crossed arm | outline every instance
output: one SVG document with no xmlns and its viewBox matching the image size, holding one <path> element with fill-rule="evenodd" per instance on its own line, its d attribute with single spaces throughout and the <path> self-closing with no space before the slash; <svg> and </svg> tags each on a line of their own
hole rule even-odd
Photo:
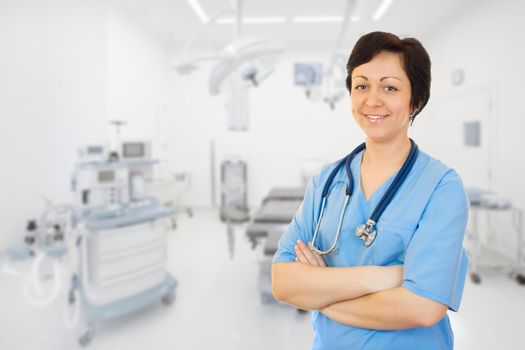
<svg viewBox="0 0 525 350">
<path fill-rule="evenodd" d="M 295 246 L 296 262 L 290 263 L 273 263 L 272 268 L 272 291 L 276 299 L 293 305 L 301 309 L 318 310 L 335 321 L 348 325 L 361 328 L 389 330 L 431 326 L 443 318 L 447 310 L 447 306 L 415 294 L 401 286 L 402 280 L 402 266 L 387 266 L 327 267 L 322 257 L 313 253 L 307 245 L 299 241 Z"/>
</svg>

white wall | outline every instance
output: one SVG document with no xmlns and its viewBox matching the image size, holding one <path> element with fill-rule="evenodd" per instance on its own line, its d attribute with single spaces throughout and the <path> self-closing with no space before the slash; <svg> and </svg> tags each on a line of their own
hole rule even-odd
<svg viewBox="0 0 525 350">
<path fill-rule="evenodd" d="M 0 111 L 1 125 L 0 130 L 2 169 L 0 173 L 0 250 L 20 241 L 24 234 L 26 219 L 38 217 L 45 204 L 38 196 L 47 196 L 55 202 L 70 202 L 70 178 L 77 146 L 86 142 L 105 138 L 106 98 L 105 68 L 106 64 L 105 6 L 103 1 L 57 0 L 44 1 L 30 0 L 1 0 L 0 5 Z"/>
<path fill-rule="evenodd" d="M 516 207 L 525 210 L 525 187 L 522 182 L 525 177 L 525 139 L 523 135 L 525 128 L 523 105 L 525 70 L 525 42 L 523 38 L 525 27 L 522 16 L 525 11 L 525 3 L 521 1 L 497 1 L 477 1 L 442 25 L 433 35 L 425 39 L 433 62 L 433 82 L 431 102 L 428 107 L 430 111 L 438 109 L 446 112 L 445 101 L 455 101 L 447 107 L 457 106 L 466 111 L 480 111 L 479 104 L 484 103 L 482 96 L 490 97 L 489 112 L 489 124 L 481 124 L 485 134 L 481 141 L 489 144 L 490 148 L 485 160 L 490 167 L 489 188 L 502 196 L 509 198 Z M 451 142 L 452 135 L 462 135 L 462 130 L 455 129 L 452 123 L 440 123 L 439 119 L 447 120 L 447 115 L 435 115 L 431 113 L 415 123 L 415 132 L 421 145 L 426 145 L 428 139 L 434 143 L 427 147 L 435 150 L 445 162 L 458 158 L 447 149 L 447 143 Z M 514 254 L 517 246 L 516 237 L 512 232 L 510 213 L 492 213 L 493 227 L 497 227 L 495 234 L 498 239 L 491 244 L 499 244 L 507 254 Z M 452 85 L 451 74 L 458 69 L 464 69 L 464 84 L 457 86 Z M 461 166 L 466 174 L 476 167 L 476 160 L 469 157 L 462 160 Z M 482 215 L 479 223 L 483 229 L 488 226 Z M 467 187 L 473 184 L 466 180 Z M 473 114 L 473 120 L 479 118 Z M 479 177 L 486 176 L 480 172 Z"/>
<path fill-rule="evenodd" d="M 110 120 L 122 120 L 127 123 L 121 130 L 121 139 L 151 140 L 153 144 L 153 156 L 161 161 L 161 166 L 156 168 L 156 176 L 167 180 L 172 179 L 175 173 L 190 173 L 192 180 L 197 183 L 191 190 L 181 198 L 182 204 L 194 206 L 210 206 L 209 185 L 209 163 L 208 159 L 209 141 L 199 130 L 203 127 L 207 133 L 210 127 L 202 122 L 202 118 L 210 119 L 209 114 L 205 115 L 196 112 L 193 106 L 195 101 L 189 87 L 182 80 L 177 83 L 180 78 L 170 64 L 171 49 L 155 32 L 142 24 L 137 16 L 130 13 L 115 1 L 110 1 L 108 7 L 108 116 Z M 159 189 L 167 193 L 157 193 L 165 200 L 174 200 L 179 192 L 187 186 L 187 180 L 172 186 L 164 186 Z"/>
<path fill-rule="evenodd" d="M 149 31 L 138 22 L 114 1 L 109 1 L 108 5 L 107 40 L 108 67 L 107 71 L 108 93 L 108 120 L 122 120 L 127 124 L 121 128 L 121 139 L 150 139 L 155 141 L 154 147 L 156 155 L 163 151 L 162 142 L 165 136 L 162 132 L 169 131 L 162 128 L 162 124 L 174 113 L 169 111 L 171 102 L 170 82 L 174 75 L 168 64 L 168 53 L 166 47 L 156 34 Z M 112 138 L 115 134 L 115 130 L 112 126 L 111 130 Z"/>
<path fill-rule="evenodd" d="M 173 125 L 168 138 L 169 157 L 175 171 L 189 173 L 191 177 L 191 189 L 183 199 L 184 204 L 196 207 L 208 207 L 212 206 L 211 193 L 211 143 L 214 138 L 215 125 L 217 116 L 222 112 L 222 100 L 218 97 L 213 97 L 208 93 L 207 78 L 208 80 L 207 68 L 203 68 L 187 76 L 176 74 L 174 81 L 174 91 L 170 98 L 175 101 L 174 112 L 174 118 L 170 121 Z"/>
<path fill-rule="evenodd" d="M 525 90 L 522 81 L 525 77 L 525 43 L 522 37 L 525 27 L 521 17 L 525 10 L 525 2 L 511 0 L 495 2 L 486 0 L 474 3 L 463 12 L 452 18 L 430 37 L 426 39 L 433 64 L 433 99 L 438 100 L 444 96 L 455 94 L 459 96 L 466 93 L 476 91 L 487 91 L 492 98 L 493 106 L 491 115 L 490 138 L 492 149 L 490 160 L 492 165 L 493 189 L 510 197 L 515 204 L 525 210 L 525 187 L 522 180 L 525 176 L 525 159 L 522 154 L 525 149 L 525 139 L 522 134 L 525 126 L 522 102 Z M 462 68 L 465 72 L 465 83 L 460 86 L 453 86 L 451 82 L 451 73 Z M 443 125 L 443 140 L 446 141 L 446 125 Z"/>
</svg>

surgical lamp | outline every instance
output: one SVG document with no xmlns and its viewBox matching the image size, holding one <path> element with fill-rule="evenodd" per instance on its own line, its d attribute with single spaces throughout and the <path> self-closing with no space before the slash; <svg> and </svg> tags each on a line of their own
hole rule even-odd
<svg viewBox="0 0 525 350">
<path fill-rule="evenodd" d="M 228 45 L 222 52 L 219 61 L 214 67 L 211 72 L 209 82 L 209 89 L 211 94 L 214 95 L 222 91 L 225 81 L 230 79 L 244 89 L 253 86 L 258 86 L 260 82 L 266 78 L 272 73 L 280 59 L 285 47 L 278 42 L 270 39 L 245 39 Z"/>
<path fill-rule="evenodd" d="M 242 0 L 232 0 L 230 7 L 220 9 L 213 14 L 202 29 L 193 36 L 183 48 L 183 58 L 174 62 L 175 69 L 181 74 L 188 74 L 196 70 L 201 62 L 212 61 L 216 62 L 210 73 L 209 84 L 209 92 L 213 95 L 225 93 L 227 101 L 226 105 L 230 130 L 248 130 L 248 98 L 247 91 L 250 87 L 257 86 L 273 72 L 279 61 L 285 49 L 284 45 L 272 39 L 248 38 L 240 39 L 242 14 Z M 222 16 L 235 14 L 234 38 L 233 42 L 225 47 L 220 53 L 192 57 L 188 55 L 189 48 L 196 41 Z"/>
</svg>

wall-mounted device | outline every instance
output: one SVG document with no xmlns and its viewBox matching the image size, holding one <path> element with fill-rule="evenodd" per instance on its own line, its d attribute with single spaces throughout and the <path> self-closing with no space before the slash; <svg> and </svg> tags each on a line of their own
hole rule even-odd
<svg viewBox="0 0 525 350">
<path fill-rule="evenodd" d="M 151 142 L 126 141 L 122 143 L 120 149 L 120 153 L 122 160 L 140 160 L 151 159 Z"/>
<path fill-rule="evenodd" d="M 98 144 L 91 144 L 78 148 L 78 156 L 81 161 L 86 162 L 103 162 L 107 160 L 108 153 L 106 145 Z"/>
</svg>

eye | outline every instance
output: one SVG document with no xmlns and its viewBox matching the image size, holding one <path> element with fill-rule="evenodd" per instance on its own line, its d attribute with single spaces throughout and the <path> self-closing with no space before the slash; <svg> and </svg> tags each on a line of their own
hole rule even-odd
<svg viewBox="0 0 525 350">
<path fill-rule="evenodd" d="M 388 92 L 394 92 L 399 90 L 396 87 L 392 86 L 388 86 L 384 88 L 386 89 L 385 90 Z"/>
<path fill-rule="evenodd" d="M 358 85 L 357 85 L 353 88 L 356 90 L 364 90 L 368 87 L 366 85 L 362 84 Z"/>
</svg>

